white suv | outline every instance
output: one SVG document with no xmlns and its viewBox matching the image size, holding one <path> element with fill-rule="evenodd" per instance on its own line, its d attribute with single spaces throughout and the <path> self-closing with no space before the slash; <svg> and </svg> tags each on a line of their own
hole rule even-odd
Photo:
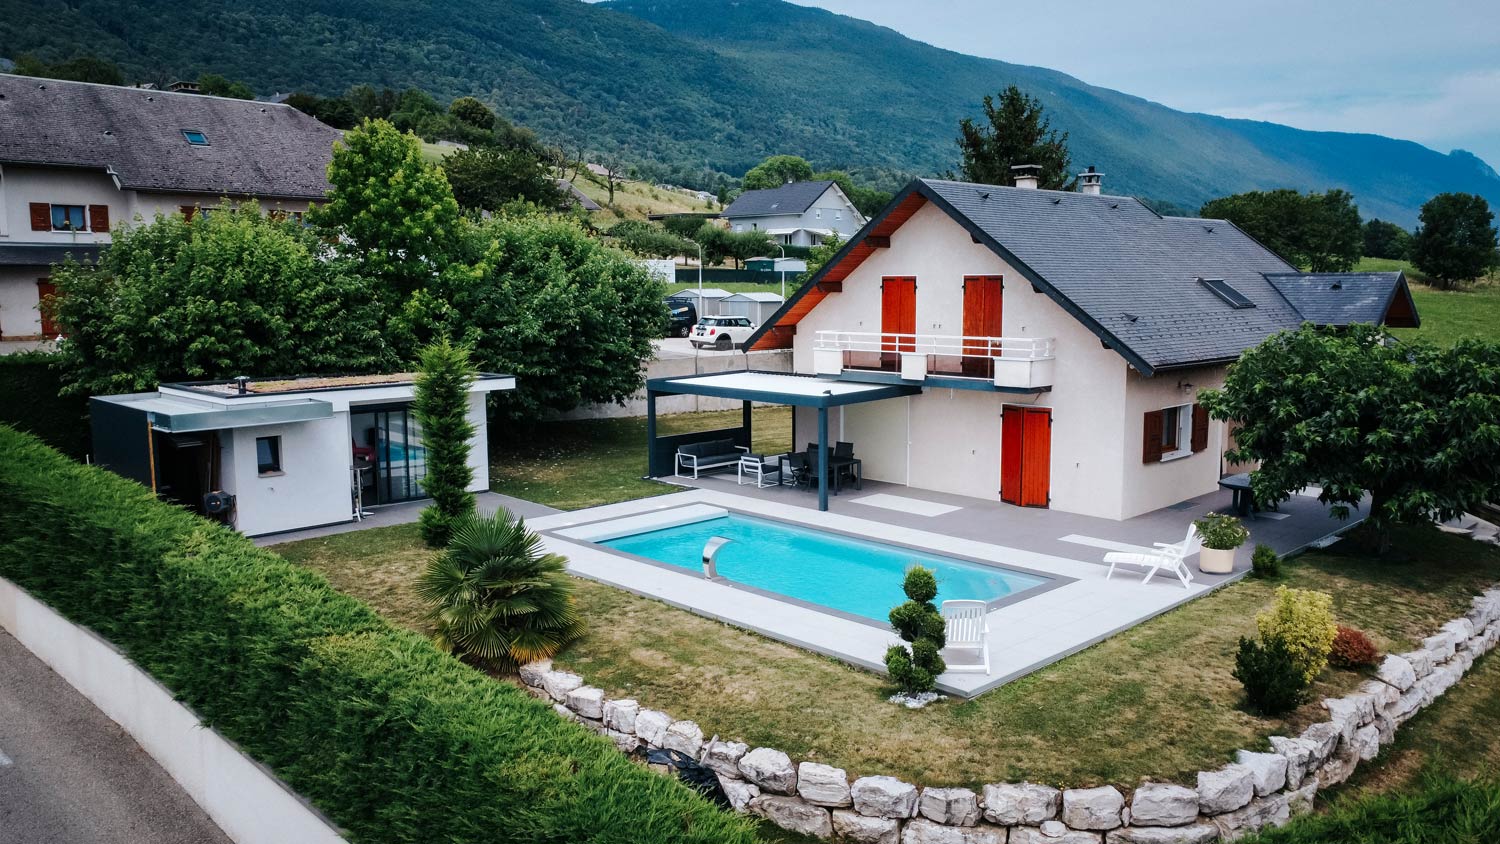
<svg viewBox="0 0 1500 844">
<path fill-rule="evenodd" d="M 709 316 L 701 319 L 695 327 L 689 339 L 693 346 L 698 348 L 711 347 L 717 350 L 727 351 L 744 342 L 757 328 L 747 317 L 729 316 Z"/>
</svg>

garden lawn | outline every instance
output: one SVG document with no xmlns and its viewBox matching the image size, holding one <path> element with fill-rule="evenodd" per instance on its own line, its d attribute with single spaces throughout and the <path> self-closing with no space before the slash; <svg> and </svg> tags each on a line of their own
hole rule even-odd
<svg viewBox="0 0 1500 844">
<path fill-rule="evenodd" d="M 615 697 L 630 697 L 701 725 L 705 733 L 783 749 L 797 759 L 823 761 L 848 769 L 852 775 L 890 774 L 926 785 L 966 785 L 1027 779 L 1060 785 L 1135 784 L 1142 778 L 1188 781 L 1195 771 L 1224 763 L 1235 748 L 1261 748 L 1267 735 L 1290 733 L 1326 716 L 1317 703 L 1309 703 L 1285 720 L 1259 718 L 1242 710 L 1242 690 L 1230 674 L 1238 637 L 1254 632 L 1254 615 L 1271 603 L 1277 582 L 1242 580 L 972 701 L 951 700 L 915 713 L 886 704 L 887 683 L 877 675 L 594 582 L 578 581 L 578 598 L 590 632 L 556 659 Z M 1331 592 L 1339 621 L 1365 629 L 1383 650 L 1403 651 L 1467 608 L 1471 596 L 1500 579 L 1500 550 L 1430 529 L 1397 531 L 1397 550 L 1385 561 L 1337 551 L 1312 552 L 1289 562 L 1282 584 Z M 426 625 L 410 586 L 426 556 L 414 528 L 403 525 L 278 546 L 284 556 L 324 573 L 336 586 L 366 601 L 398 623 L 421 629 Z M 1317 695 L 1341 694 L 1363 678 L 1330 669 L 1318 681 Z M 1439 730 L 1425 744 L 1461 744 L 1467 730 L 1450 735 Z M 1463 714 L 1494 714 L 1492 697 Z"/>
<path fill-rule="evenodd" d="M 673 492 L 681 488 L 645 478 L 647 454 L 646 421 L 641 418 L 543 422 L 534 433 L 510 436 L 497 427 L 491 427 L 490 490 L 565 510 L 573 510 Z M 791 412 L 789 407 L 769 406 L 753 410 L 753 447 L 766 454 L 790 451 Z M 658 436 L 740 426 L 740 410 L 658 416 Z"/>
<path fill-rule="evenodd" d="M 1392 329 L 1395 336 L 1404 339 L 1422 339 L 1441 345 L 1450 345 L 1460 339 L 1469 338 L 1500 342 L 1500 278 L 1493 277 L 1460 290 L 1445 291 L 1426 285 L 1424 276 L 1406 261 L 1387 259 L 1363 258 L 1355 268 L 1359 271 L 1402 271 L 1406 273 L 1422 324 L 1419 329 Z"/>
</svg>

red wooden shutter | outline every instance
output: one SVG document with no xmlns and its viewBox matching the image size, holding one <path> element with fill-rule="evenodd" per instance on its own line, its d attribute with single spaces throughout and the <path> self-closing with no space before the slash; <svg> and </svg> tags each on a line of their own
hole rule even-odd
<svg viewBox="0 0 1500 844">
<path fill-rule="evenodd" d="M 51 212 L 49 203 L 33 203 L 29 204 L 31 231 L 48 231 L 52 230 L 51 221 Z"/>
<path fill-rule="evenodd" d="M 1002 333 L 1002 300 L 1003 282 L 1001 276 L 965 276 L 963 290 L 963 335 L 970 338 L 981 337 L 999 337 Z M 987 375 L 989 359 L 993 352 L 988 343 L 981 343 L 971 339 L 963 342 L 963 368 L 966 374 Z"/>
<path fill-rule="evenodd" d="M 1192 409 L 1191 450 L 1195 453 L 1206 450 L 1208 446 L 1209 415 L 1206 409 L 1202 405 L 1194 403 Z"/>
<path fill-rule="evenodd" d="M 89 205 L 88 209 L 89 227 L 92 232 L 103 232 L 107 233 L 110 229 L 109 208 L 107 205 Z"/>
<path fill-rule="evenodd" d="M 1163 452 L 1162 440 L 1165 414 L 1162 410 L 1144 412 L 1143 463 L 1160 462 Z"/>
<path fill-rule="evenodd" d="M 59 331 L 53 315 L 54 313 L 56 289 L 55 284 L 48 278 L 37 279 L 38 307 L 40 318 L 42 335 L 49 338 L 57 336 Z"/>
<path fill-rule="evenodd" d="M 1021 502 L 1023 506 L 1046 507 L 1050 504 L 1050 441 L 1051 409 L 1028 408 L 1025 413 Z"/>
<path fill-rule="evenodd" d="M 916 279 L 912 277 L 887 277 L 882 279 L 882 334 L 915 334 L 915 299 Z M 889 356 L 900 351 L 913 351 L 916 345 L 913 338 L 882 337 L 882 352 Z"/>
<path fill-rule="evenodd" d="M 1001 475 L 1001 500 L 1016 505 L 1021 505 L 1022 485 L 1022 454 L 1023 408 L 1005 405 L 1002 412 Z"/>
<path fill-rule="evenodd" d="M 180 206 L 180 210 L 185 220 L 189 221 L 189 222 L 193 220 L 197 210 L 196 206 L 185 205 Z"/>
</svg>

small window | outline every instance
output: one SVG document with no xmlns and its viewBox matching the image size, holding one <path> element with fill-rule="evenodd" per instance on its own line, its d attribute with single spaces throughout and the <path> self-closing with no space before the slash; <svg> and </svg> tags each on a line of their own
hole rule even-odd
<svg viewBox="0 0 1500 844">
<path fill-rule="evenodd" d="M 53 204 L 51 208 L 51 223 L 54 231 L 86 231 L 85 210 L 82 205 L 59 205 Z"/>
<path fill-rule="evenodd" d="M 818 220 L 822 218 L 822 209 L 815 209 L 815 216 Z"/>
<path fill-rule="evenodd" d="M 1223 301 L 1235 309 L 1247 309 L 1257 307 L 1250 300 L 1223 279 L 1215 279 L 1199 278 L 1198 281 Z"/>
<path fill-rule="evenodd" d="M 1164 453 L 1175 451 L 1179 448 L 1182 409 L 1180 406 L 1163 409 L 1162 448 Z"/>
<path fill-rule="evenodd" d="M 205 133 L 200 130 L 187 129 L 183 129 L 182 133 L 186 141 L 191 145 L 210 145 Z"/>
<path fill-rule="evenodd" d="M 842 211 L 835 211 L 834 220 L 842 220 Z"/>
<path fill-rule="evenodd" d="M 281 436 L 271 436 L 269 437 L 260 437 L 256 439 L 256 446 L 258 473 L 263 476 L 282 473 L 281 450 Z"/>
</svg>

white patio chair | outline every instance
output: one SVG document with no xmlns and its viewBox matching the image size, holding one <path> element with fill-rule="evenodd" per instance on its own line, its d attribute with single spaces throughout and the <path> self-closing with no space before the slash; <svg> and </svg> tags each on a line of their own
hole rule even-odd
<svg viewBox="0 0 1500 844">
<path fill-rule="evenodd" d="M 747 454 L 740 457 L 737 470 L 737 485 L 743 485 L 747 482 L 747 478 L 758 488 L 781 485 L 780 455 L 769 459 L 759 455 Z"/>
<path fill-rule="evenodd" d="M 1111 578 L 1116 565 L 1134 565 L 1148 568 L 1142 583 L 1148 582 L 1160 570 L 1165 569 L 1175 574 L 1186 590 L 1194 578 L 1186 563 L 1186 558 L 1201 551 L 1201 540 L 1195 527 L 1190 525 L 1185 539 L 1177 544 L 1155 543 L 1156 552 L 1112 552 L 1105 555 L 1104 562 L 1111 564 L 1106 578 Z"/>
<path fill-rule="evenodd" d="M 947 670 L 957 672 L 981 672 L 987 675 L 991 672 L 987 643 L 989 629 L 987 623 L 987 602 L 980 600 L 948 600 L 941 603 L 940 611 L 945 621 L 947 648 L 978 649 L 981 659 L 979 663 L 965 664 L 947 664 Z"/>
</svg>

